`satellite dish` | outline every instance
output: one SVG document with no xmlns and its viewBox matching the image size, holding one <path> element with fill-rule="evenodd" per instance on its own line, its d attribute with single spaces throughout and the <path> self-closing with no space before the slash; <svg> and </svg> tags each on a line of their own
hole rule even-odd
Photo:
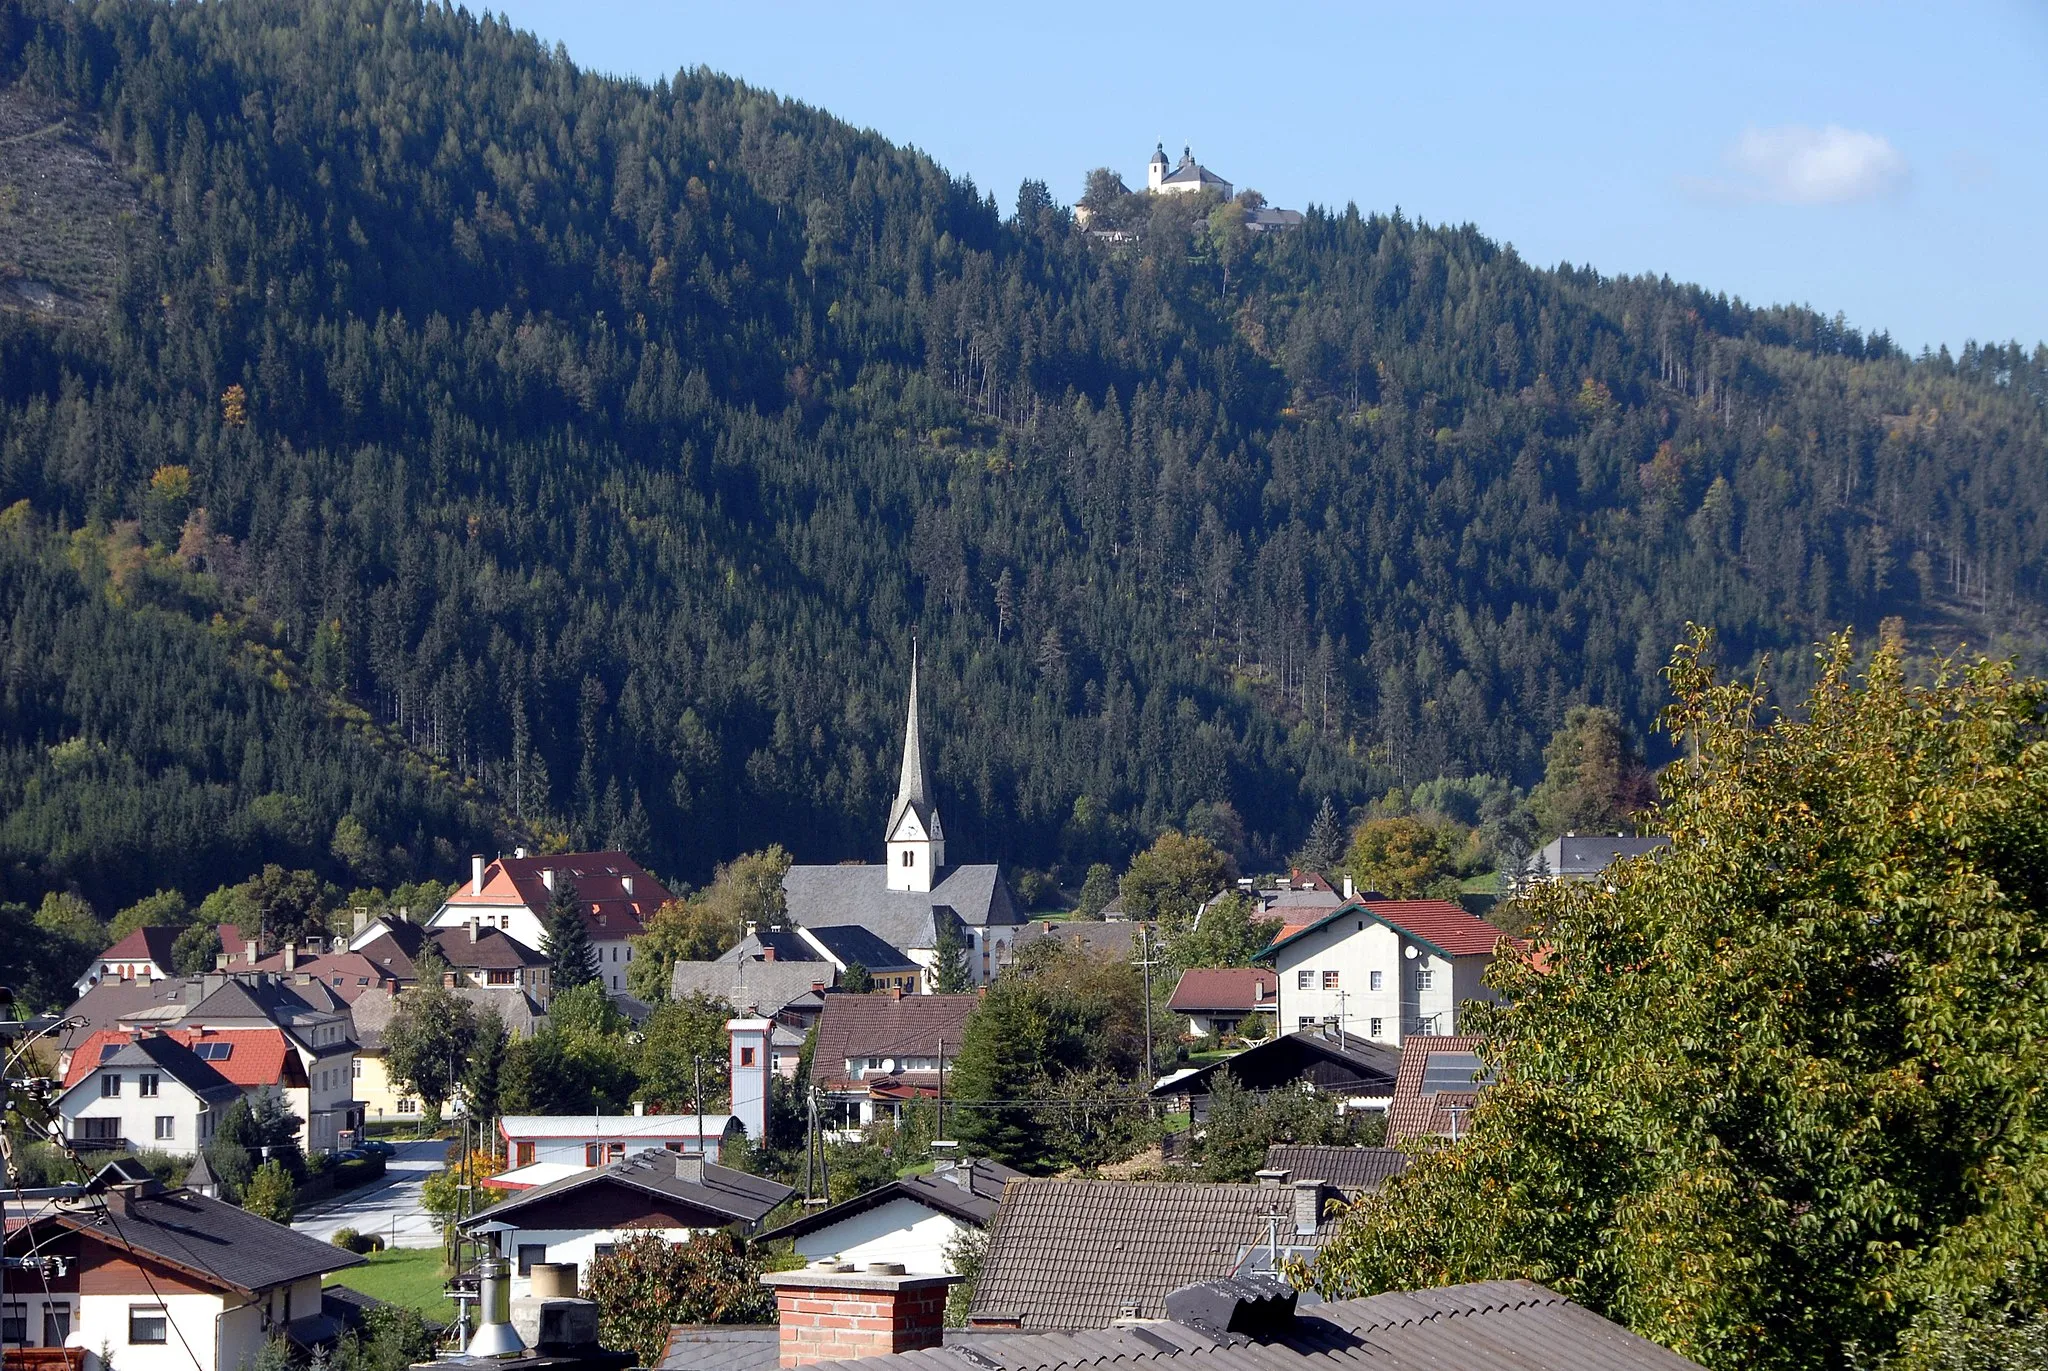
<svg viewBox="0 0 2048 1371">
<path fill-rule="evenodd" d="M 1418 955 L 1418 950 L 1415 945 L 1411 944 L 1405 947 L 1405 956 L 1409 959 L 1415 959 Z"/>
</svg>

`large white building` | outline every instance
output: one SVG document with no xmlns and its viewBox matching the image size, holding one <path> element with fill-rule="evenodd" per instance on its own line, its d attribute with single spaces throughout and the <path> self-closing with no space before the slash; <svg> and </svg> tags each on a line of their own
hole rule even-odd
<svg viewBox="0 0 2048 1371">
<path fill-rule="evenodd" d="M 596 959 L 600 982 L 612 996 L 624 995 L 633 951 L 630 940 L 644 932 L 644 922 L 672 897 L 669 891 L 628 854 L 614 851 L 530 856 L 521 848 L 514 855 L 487 862 L 480 854 L 472 857 L 471 881 L 457 888 L 428 922 L 429 929 L 496 929 L 533 951 L 545 951 L 549 908 L 559 889 L 573 888 Z"/>
<path fill-rule="evenodd" d="M 1278 1020 L 1283 1032 L 1332 1024 L 1349 1035 L 1396 1046 L 1410 1036 L 1439 1036 L 1457 1033 L 1464 1003 L 1497 998 L 1480 981 L 1506 934 L 1448 900 L 1352 900 L 1312 922 L 1287 928 L 1266 951 L 1279 974 Z"/>
<path fill-rule="evenodd" d="M 1147 189 L 1152 194 L 1191 194 L 1206 191 L 1218 192 L 1224 199 L 1230 199 L 1234 192 L 1232 184 L 1196 162 L 1189 148 L 1185 147 L 1179 163 L 1170 167 L 1162 143 L 1156 147 L 1148 166 Z"/>
</svg>

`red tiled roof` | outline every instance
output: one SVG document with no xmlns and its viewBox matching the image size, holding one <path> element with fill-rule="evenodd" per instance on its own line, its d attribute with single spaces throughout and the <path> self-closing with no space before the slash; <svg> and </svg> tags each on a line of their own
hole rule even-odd
<svg viewBox="0 0 2048 1371">
<path fill-rule="evenodd" d="M 481 893 L 465 880 L 450 896 L 447 907 L 458 910 L 466 906 L 500 907 L 516 901 L 544 919 L 552 894 L 542 873 L 552 871 L 572 881 L 583 903 L 586 926 L 593 939 L 617 939 L 642 933 L 645 920 L 672 897 L 669 891 L 630 856 L 620 851 L 522 857 L 502 857 L 486 866 Z"/>
<path fill-rule="evenodd" d="M 1196 968 L 1184 972 L 1170 999 L 1168 1009 L 1176 1013 L 1197 1013 L 1205 1011 L 1247 1012 L 1259 1008 L 1277 1005 L 1277 973 L 1267 968 Z"/>
<path fill-rule="evenodd" d="M 1468 1118 L 1477 1097 L 1476 1092 L 1461 1091 L 1424 1095 L 1421 1088 L 1428 1057 L 1438 1052 L 1476 1052 L 1482 1039 L 1473 1035 L 1451 1036 L 1411 1036 L 1404 1039 L 1395 1088 L 1388 1108 L 1386 1140 L 1390 1146 L 1415 1137 L 1452 1135 L 1457 1121 Z"/>
<path fill-rule="evenodd" d="M 300 975 L 323 984 L 344 1002 L 352 1002 L 362 991 L 397 979 L 392 969 L 381 966 L 359 953 L 298 954 L 294 971 L 286 972 L 284 954 L 280 952 L 258 961 L 255 970 L 278 973 L 288 981 Z"/>
<path fill-rule="evenodd" d="M 174 1028 L 163 1030 L 164 1035 L 194 1050 L 200 1042 L 229 1042 L 233 1047 L 228 1057 L 207 1062 L 223 1077 L 244 1089 L 267 1085 L 304 1085 L 304 1074 L 296 1053 L 281 1029 L 237 1029 L 213 1031 Z M 97 1069 L 103 1044 L 125 1042 L 130 1032 L 117 1029 L 96 1031 L 73 1052 L 64 1083 L 67 1090 Z"/>
<path fill-rule="evenodd" d="M 966 1020 L 980 1000 L 975 994 L 930 995 L 848 994 L 827 994 L 816 1029 L 813 1072 L 835 1088 L 861 1083 L 845 1081 L 845 1061 L 872 1057 L 921 1057 L 934 1055 L 943 1039 L 947 1061 L 957 1053 Z"/>
<path fill-rule="evenodd" d="M 1450 956 L 1491 954 L 1502 940 L 1519 945 L 1519 941 L 1451 901 L 1435 899 L 1388 900 L 1383 898 L 1354 900 L 1310 923 L 1284 926 L 1279 936 L 1264 950 L 1268 954 L 1298 936 L 1361 911 Z"/>
<path fill-rule="evenodd" d="M 132 962 L 148 960 L 168 974 L 174 972 L 173 944 L 183 929 L 175 927 L 153 926 L 134 930 L 100 954 L 99 960 L 103 962 Z"/>
</svg>

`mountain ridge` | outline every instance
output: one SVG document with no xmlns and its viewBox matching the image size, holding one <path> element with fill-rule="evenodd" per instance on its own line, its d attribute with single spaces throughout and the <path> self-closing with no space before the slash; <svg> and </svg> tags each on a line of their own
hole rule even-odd
<svg viewBox="0 0 2048 1371">
<path fill-rule="evenodd" d="M 1328 793 L 1353 803 L 1445 773 L 1533 779 L 1543 741 L 1572 702 L 1612 703 L 1642 731 L 1661 702 L 1660 668 L 1688 618 L 1714 624 L 1737 663 L 1770 653 L 1788 682 L 1823 632 L 1900 616 L 1924 640 L 1958 623 L 2036 651 L 2044 592 L 2038 477 L 2048 353 L 1982 348 L 1919 361 L 1804 309 L 1749 307 L 1691 286 L 1529 266 L 1476 231 L 1317 208 L 1296 232 L 1237 242 L 1192 205 L 1133 203 L 1134 243 L 1091 242 L 1036 182 L 1010 215 L 927 159 L 798 104 L 701 71 L 646 85 L 588 75 L 499 23 L 412 5 L 232 3 L 197 11 L 4 0 L 0 78 L 87 114 L 153 224 L 123 251 L 104 326 L 0 320 L 0 506 L 26 501 L 11 614 L 21 643 L 45 643 L 55 550 L 89 529 L 102 561 L 143 564 L 153 612 L 231 625 L 446 771 L 382 791 L 312 762 L 332 728 L 293 723 L 302 771 L 248 759 L 248 718 L 209 715 L 210 743 L 175 763 L 240 814 L 272 794 L 303 802 L 311 829 L 212 852 L 187 880 L 280 856 L 359 881 L 369 870 L 326 838 L 345 815 L 370 827 L 387 880 L 442 869 L 434 841 L 509 845 L 513 831 L 632 847 L 688 880 L 737 851 L 800 834 L 806 860 L 872 857 L 912 630 L 925 642 L 937 781 L 959 852 L 1074 873 L 1164 825 L 1241 815 L 1247 860 L 1277 861 Z M 54 771 L 49 749 L 94 736 L 86 679 L 11 689 L 1 787 L 22 836 L 0 840 L 11 895 L 76 884 L 105 904 L 129 895 L 89 844 L 60 861 L 38 846 L 55 792 L 86 833 L 119 786 Z M 143 728 L 114 750 L 154 777 L 172 764 Z"/>
</svg>

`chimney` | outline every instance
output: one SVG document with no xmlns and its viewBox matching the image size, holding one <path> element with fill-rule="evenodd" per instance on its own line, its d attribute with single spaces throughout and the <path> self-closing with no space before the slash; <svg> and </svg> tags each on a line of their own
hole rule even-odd
<svg viewBox="0 0 2048 1371">
<path fill-rule="evenodd" d="M 826 984 L 825 980 L 814 979 L 811 985 L 812 993 L 821 995 L 825 992 Z"/>
<path fill-rule="evenodd" d="M 253 969 L 258 958 L 258 944 L 255 939 L 246 940 L 244 947 L 245 969 Z"/>
<path fill-rule="evenodd" d="M 469 941 L 473 944 L 477 942 L 479 937 L 479 928 L 480 920 L 472 919 L 467 923 Z"/>
<path fill-rule="evenodd" d="M 1293 1182 L 1295 1231 L 1297 1236 L 1313 1236 L 1322 1220 L 1326 1201 L 1328 1197 L 1326 1182 L 1319 1180 L 1302 1180 Z"/>
<path fill-rule="evenodd" d="M 527 857 L 528 853 L 526 847 L 521 846 L 515 848 L 515 858 L 523 860 Z"/>
<path fill-rule="evenodd" d="M 1261 1169 L 1254 1174 L 1260 1187 L 1276 1188 L 1289 1186 L 1292 1174 L 1286 1169 Z"/>
<path fill-rule="evenodd" d="M 352 936 L 359 936 L 366 930 L 369 914 L 367 908 L 359 907 L 353 910 L 352 927 Z"/>
<path fill-rule="evenodd" d="M 1355 897 L 1353 878 L 1348 874 L 1344 877 L 1343 884 L 1344 898 L 1348 901 Z"/>
<path fill-rule="evenodd" d="M 544 868 L 541 874 L 544 887 L 551 893 L 556 889 L 556 874 L 554 868 Z"/>
<path fill-rule="evenodd" d="M 761 950 L 761 959 L 765 962 L 773 962 L 777 960 L 776 949 L 771 945 L 764 945 Z"/>
<path fill-rule="evenodd" d="M 900 1263 L 871 1263 L 859 1270 L 851 1264 L 825 1261 L 800 1270 L 768 1273 L 759 1278 L 776 1291 L 779 1319 L 780 1367 L 789 1368 L 827 1361 L 893 1354 L 941 1346 L 947 1289 L 960 1278 L 947 1275 L 907 1275 Z"/>
<path fill-rule="evenodd" d="M 675 1172 L 677 1179 L 689 1183 L 701 1184 L 704 1179 L 704 1160 L 701 1155 L 693 1156 L 677 1154 L 675 1160 Z"/>
<path fill-rule="evenodd" d="M 296 971 L 298 956 L 298 949 L 295 941 L 287 941 L 283 947 L 284 968 L 287 973 Z"/>
<path fill-rule="evenodd" d="M 904 992 L 900 985 L 891 986 L 891 996 L 892 1000 L 900 1001 L 903 997 Z"/>
<path fill-rule="evenodd" d="M 485 866 L 485 858 L 480 854 L 473 854 L 471 859 L 472 863 L 472 895 L 481 895 L 483 891 Z"/>
<path fill-rule="evenodd" d="M 231 960 L 231 954 L 224 952 L 215 955 L 215 971 L 224 973 L 228 970 Z"/>
<path fill-rule="evenodd" d="M 635 1117 L 639 1117 L 644 1116 L 645 1110 L 645 1105 L 644 1101 L 636 1100 L 632 1102 L 632 1112 Z"/>
</svg>

